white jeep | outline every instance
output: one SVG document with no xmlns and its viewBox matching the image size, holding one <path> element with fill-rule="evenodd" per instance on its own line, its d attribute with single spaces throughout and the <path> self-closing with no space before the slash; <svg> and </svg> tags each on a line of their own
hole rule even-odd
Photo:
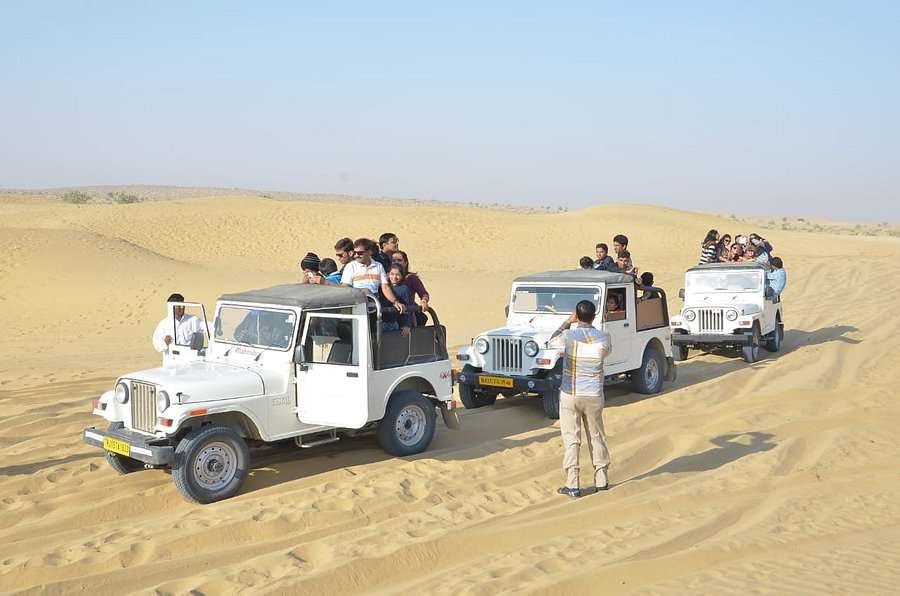
<svg viewBox="0 0 900 596">
<path fill-rule="evenodd" d="M 456 357 L 464 366 L 458 377 L 460 397 L 466 408 L 476 408 L 493 404 L 498 395 L 536 394 L 541 396 L 546 415 L 556 420 L 559 416 L 559 393 L 563 363 L 563 350 L 547 346 L 550 336 L 568 318 L 579 301 L 589 300 L 597 306 L 596 326 L 603 326 L 611 336 L 612 350 L 603 364 L 607 385 L 629 380 L 635 391 L 646 394 L 658 393 L 663 388 L 663 380 L 674 381 L 676 373 L 672 352 L 665 291 L 653 287 L 654 298 L 637 297 L 634 278 L 628 274 L 589 270 L 548 271 L 513 280 L 505 327 L 489 330 L 478 335 L 470 345 L 461 349 Z M 615 296 L 619 308 L 609 313 L 605 307 L 609 296 Z"/>
<path fill-rule="evenodd" d="M 394 456 L 405 456 L 423 452 L 431 443 L 436 427 L 436 410 L 440 410 L 447 427 L 458 428 L 457 413 L 453 410 L 451 369 L 446 347 L 446 331 L 430 308 L 431 325 L 413 328 L 409 335 L 381 331 L 381 312 L 377 299 L 359 290 L 329 286 L 291 284 L 219 297 L 211 337 L 205 332 L 195 333 L 190 346 L 172 346 L 182 358 L 169 358 L 164 366 L 123 375 L 95 404 L 93 413 L 106 419 L 108 426 L 84 429 L 83 441 L 105 450 L 108 463 L 121 474 L 153 467 L 170 468 L 177 488 L 189 500 L 207 503 L 230 497 L 239 490 L 251 464 L 248 442 L 270 442 L 293 439 L 299 447 L 311 447 L 339 440 L 340 436 L 374 429 L 379 445 Z M 170 309 L 183 303 L 170 303 Z"/>
<path fill-rule="evenodd" d="M 756 263 L 714 263 L 693 267 L 685 273 L 685 287 L 679 292 L 684 301 L 680 315 L 671 317 L 673 350 L 677 361 L 687 359 L 689 348 L 709 349 L 724 347 L 740 349 L 746 362 L 751 363 L 758 361 L 760 344 L 772 353 L 780 350 L 784 334 L 783 306 L 778 296 L 767 295 L 766 267 Z"/>
</svg>

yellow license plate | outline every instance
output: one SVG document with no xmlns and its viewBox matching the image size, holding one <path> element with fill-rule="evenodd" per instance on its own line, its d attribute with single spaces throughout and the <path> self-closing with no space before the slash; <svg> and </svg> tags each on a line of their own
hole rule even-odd
<svg viewBox="0 0 900 596">
<path fill-rule="evenodd" d="M 513 379 L 500 377 L 487 376 L 479 376 L 479 384 L 485 386 L 489 386 L 511 388 L 513 387 Z"/>
<path fill-rule="evenodd" d="M 104 437 L 103 446 L 105 450 L 125 456 L 130 456 L 130 446 L 128 443 L 108 437 Z"/>
</svg>

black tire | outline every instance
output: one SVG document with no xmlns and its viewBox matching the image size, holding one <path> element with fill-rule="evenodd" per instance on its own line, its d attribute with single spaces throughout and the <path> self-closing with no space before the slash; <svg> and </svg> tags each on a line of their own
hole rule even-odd
<svg viewBox="0 0 900 596">
<path fill-rule="evenodd" d="M 107 451 L 106 454 L 106 459 L 110 466 L 118 473 L 123 475 L 144 470 L 145 468 L 144 463 L 132 458 Z M 120 429 L 124 426 L 122 422 L 112 422 L 108 427 L 108 431 L 112 431 Z"/>
<path fill-rule="evenodd" d="M 560 414 L 559 412 L 560 392 L 558 389 L 553 391 L 543 393 L 541 396 L 543 409 L 547 417 L 554 420 L 559 419 Z"/>
<path fill-rule="evenodd" d="M 401 391 L 392 395 L 387 406 L 384 418 L 379 422 L 376 435 L 379 446 L 393 456 L 407 456 L 417 454 L 426 450 L 432 441 L 436 427 L 436 414 L 434 404 L 417 391 Z"/>
<path fill-rule="evenodd" d="M 759 360 L 760 338 L 760 333 L 758 324 L 754 324 L 752 331 L 750 332 L 751 338 L 751 343 L 741 348 L 743 359 L 748 363 L 753 363 Z"/>
<path fill-rule="evenodd" d="M 658 349 L 649 344 L 645 349 L 642 361 L 642 365 L 639 369 L 632 371 L 631 378 L 633 390 L 642 394 L 654 394 L 658 393 L 662 390 L 666 364 L 664 356 Z"/>
<path fill-rule="evenodd" d="M 688 358 L 689 350 L 688 346 L 682 345 L 674 345 L 672 346 L 673 356 L 674 361 L 684 361 Z"/>
<path fill-rule="evenodd" d="M 495 404 L 497 394 L 476 389 L 474 383 L 459 383 L 459 390 L 460 398 L 466 409 L 474 409 Z M 461 372 L 474 377 L 480 372 L 479 368 L 466 364 Z"/>
<path fill-rule="evenodd" d="M 765 347 L 766 350 L 772 353 L 776 353 L 780 351 L 783 340 L 784 332 L 784 327 L 779 318 L 776 322 L 776 328 L 772 333 L 770 337 L 766 340 Z"/>
<path fill-rule="evenodd" d="M 246 477 L 249 467 L 250 459 L 249 450 L 243 438 L 230 428 L 223 426 L 205 426 L 192 431 L 179 442 L 175 450 L 172 475 L 177 487 L 186 500 L 204 504 L 219 501 L 230 497 L 237 493 Z"/>
</svg>

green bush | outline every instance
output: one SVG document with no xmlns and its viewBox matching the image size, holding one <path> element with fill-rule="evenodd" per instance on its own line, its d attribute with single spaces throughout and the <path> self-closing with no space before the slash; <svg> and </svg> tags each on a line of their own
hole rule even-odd
<svg viewBox="0 0 900 596">
<path fill-rule="evenodd" d="M 86 203 L 91 200 L 92 197 L 89 195 L 80 191 L 67 191 L 63 196 L 63 201 L 67 203 L 76 204 L 82 204 Z"/>
<path fill-rule="evenodd" d="M 133 194 L 127 193 L 120 191 L 108 193 L 108 197 L 116 204 L 131 204 L 143 202 L 143 198 Z"/>
</svg>

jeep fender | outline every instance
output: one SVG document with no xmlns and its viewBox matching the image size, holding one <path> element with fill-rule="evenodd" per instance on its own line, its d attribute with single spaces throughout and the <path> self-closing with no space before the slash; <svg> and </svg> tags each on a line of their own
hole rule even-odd
<svg viewBox="0 0 900 596">
<path fill-rule="evenodd" d="M 437 407 L 441 396 L 438 396 L 433 385 L 419 371 L 410 371 L 397 379 L 389 387 L 385 395 L 374 404 L 370 401 L 369 420 L 379 420 L 384 417 L 388 402 L 393 395 L 400 391 L 411 390 L 429 396 L 434 396 L 439 399 L 433 400 Z"/>
<path fill-rule="evenodd" d="M 221 402 L 210 402 L 206 404 L 200 403 L 188 404 L 189 408 L 181 408 L 184 410 L 176 428 L 172 430 L 172 435 L 182 435 L 185 430 L 213 423 L 231 428 L 243 438 L 250 439 L 269 441 L 269 437 L 260 431 L 263 426 L 253 412 L 243 407 L 232 404 L 228 405 Z"/>
</svg>

